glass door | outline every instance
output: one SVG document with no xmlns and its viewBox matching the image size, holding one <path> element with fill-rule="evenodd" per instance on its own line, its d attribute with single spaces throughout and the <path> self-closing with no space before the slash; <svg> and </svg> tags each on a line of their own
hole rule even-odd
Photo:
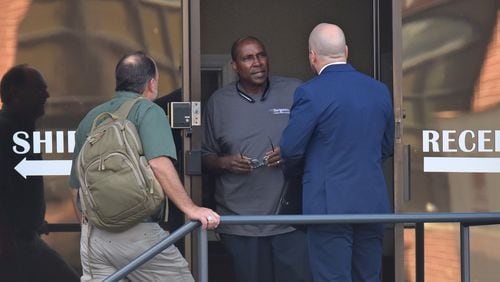
<svg viewBox="0 0 500 282">
<path fill-rule="evenodd" d="M 500 179 L 500 133 L 498 124 L 500 95 L 500 68 L 498 63 L 500 56 L 500 23 L 499 2 L 495 0 L 463 1 L 416 0 L 400 2 L 401 38 L 401 61 L 399 66 L 401 73 L 402 104 L 400 110 L 402 142 L 405 147 L 403 166 L 408 170 L 403 172 L 402 186 L 396 206 L 397 212 L 487 212 L 500 210 L 498 183 Z M 425 224 L 425 280 L 432 281 L 442 279 L 453 281 L 460 280 L 459 226 L 455 224 Z M 500 262 L 500 256 L 493 255 L 495 246 L 481 244 L 498 236 L 498 226 L 472 227 L 471 264 L 472 281 L 494 281 L 499 274 L 495 266 Z M 410 255 L 414 250 L 413 230 L 406 230 L 404 239 L 407 281 L 414 281 L 414 261 Z"/>
<path fill-rule="evenodd" d="M 93 107 L 113 97 L 115 84 L 114 69 L 117 62 L 125 53 L 142 50 L 151 55 L 157 62 L 160 77 L 159 92 L 162 96 L 182 86 L 183 77 L 180 71 L 182 63 L 182 27 L 181 0 L 170 0 L 150 1 L 142 0 L 132 1 L 110 0 L 106 1 L 84 0 L 67 1 L 63 0 L 46 1 L 42 0 L 1 0 L 0 5 L 3 14 L 0 20 L 0 77 L 11 67 L 17 64 L 26 63 L 38 69 L 45 77 L 50 95 L 45 106 L 45 115 L 39 119 L 36 130 L 21 135 L 20 145 L 23 149 L 16 151 L 21 155 L 28 152 L 41 153 L 44 162 L 51 162 L 50 165 L 42 164 L 50 171 L 42 170 L 29 159 L 25 161 L 24 170 L 17 170 L 26 177 L 37 175 L 43 177 L 46 204 L 47 208 L 45 218 L 49 224 L 57 224 L 61 229 L 71 232 L 53 232 L 41 238 L 57 251 L 76 269 L 80 270 L 79 239 L 79 225 L 72 202 L 68 179 L 70 164 L 74 142 L 74 131 L 85 114 Z M 58 168 L 51 166 L 55 162 L 61 164 Z M 12 138 L 12 136 L 0 136 L 0 138 Z"/>
</svg>

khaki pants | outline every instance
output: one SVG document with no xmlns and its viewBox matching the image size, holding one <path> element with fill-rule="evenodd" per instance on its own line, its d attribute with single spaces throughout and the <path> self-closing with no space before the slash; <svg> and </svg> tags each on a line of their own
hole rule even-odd
<svg viewBox="0 0 500 282">
<path fill-rule="evenodd" d="M 81 243 L 81 256 L 83 275 L 80 281 L 101 281 L 112 274 L 168 235 L 157 223 L 141 223 L 124 232 L 114 233 L 101 230 L 94 227 L 90 228 L 88 223 L 82 224 Z M 165 250 L 128 275 L 124 281 L 152 281 L 193 282 L 194 280 L 190 272 L 186 261 L 175 246 L 172 245 Z"/>
</svg>

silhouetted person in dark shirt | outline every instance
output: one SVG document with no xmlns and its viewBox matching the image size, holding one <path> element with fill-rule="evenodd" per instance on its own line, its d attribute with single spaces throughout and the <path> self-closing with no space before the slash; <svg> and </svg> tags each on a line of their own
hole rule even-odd
<svg viewBox="0 0 500 282">
<path fill-rule="evenodd" d="M 35 129 L 35 121 L 44 114 L 44 107 L 49 94 L 47 90 L 47 85 L 41 73 L 29 65 L 19 65 L 10 69 L 1 80 L 0 91 L 3 105 L 0 111 L 0 281 L 79 281 L 78 275 L 62 258 L 59 254 L 49 247 L 39 236 L 44 226 L 45 206 L 43 178 L 40 176 L 29 176 L 25 178 L 15 170 L 16 165 L 24 159 L 31 160 L 40 160 L 41 156 L 30 151 L 26 152 L 14 143 L 13 137 L 15 133 L 21 131 L 31 135 Z"/>
</svg>

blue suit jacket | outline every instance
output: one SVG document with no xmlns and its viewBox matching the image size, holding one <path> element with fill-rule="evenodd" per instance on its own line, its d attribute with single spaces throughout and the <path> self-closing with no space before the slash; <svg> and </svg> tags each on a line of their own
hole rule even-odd
<svg viewBox="0 0 500 282">
<path fill-rule="evenodd" d="M 281 141 L 281 153 L 285 161 L 284 172 L 289 175 L 296 173 L 297 169 L 303 167 L 303 214 L 375 213 L 389 213 L 389 202 L 382 167 L 382 161 L 393 154 L 394 132 L 394 116 L 390 94 L 386 86 L 382 83 L 357 71 L 350 64 L 338 64 L 326 67 L 321 74 L 302 85 L 295 92 L 289 123 L 283 134 Z"/>
</svg>

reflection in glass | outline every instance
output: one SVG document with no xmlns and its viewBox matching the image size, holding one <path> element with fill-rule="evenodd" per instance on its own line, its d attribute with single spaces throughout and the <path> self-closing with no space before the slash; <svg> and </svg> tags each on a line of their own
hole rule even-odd
<svg viewBox="0 0 500 282">
<path fill-rule="evenodd" d="M 474 204 L 471 196 L 477 192 L 463 186 L 475 183 L 476 176 L 467 176 L 457 173 L 424 173 L 423 168 L 422 130 L 466 130 L 495 129 L 496 117 L 496 102 L 500 101 L 500 93 L 494 89 L 500 83 L 498 77 L 500 67 L 494 63 L 500 52 L 498 45 L 498 11 L 494 1 L 483 0 L 476 2 L 459 1 L 453 5 L 445 5 L 439 1 L 405 1 L 409 8 L 404 11 L 403 28 L 403 102 L 407 117 L 405 123 L 405 142 L 412 146 L 412 174 L 413 198 L 404 206 L 407 211 L 422 211 L 429 207 L 436 211 L 491 211 L 500 210 L 500 205 L 485 205 L 484 201 Z M 444 152 L 442 149 L 433 156 L 463 156 L 464 152 Z M 458 138 L 454 139 L 451 145 L 457 147 Z M 475 140 L 467 140 L 468 147 Z M 469 204 L 464 204 L 463 199 L 468 199 Z M 493 175 L 486 175 L 482 177 L 496 177 Z M 479 156 L 477 150 L 472 155 Z"/>
<path fill-rule="evenodd" d="M 500 173 L 424 172 L 424 157 L 500 157 L 500 151 L 495 149 L 495 142 L 500 142 L 493 131 L 500 129 L 500 44 L 500 14 L 498 1 L 490 0 L 468 1 L 428 0 L 406 0 L 403 7 L 403 106 L 406 112 L 404 142 L 411 145 L 411 200 L 404 203 L 403 212 L 481 212 L 500 211 L 499 191 Z M 459 227 L 455 224 L 426 225 L 426 261 L 425 280 L 459 281 Z M 471 244 L 471 279 L 477 281 L 491 281 L 492 273 L 499 274 L 495 266 L 500 262 L 498 249 L 495 255 L 482 242 L 491 239 L 492 229 L 498 234 L 499 226 L 474 227 Z M 452 130 L 451 140 L 441 141 L 439 152 L 423 152 L 423 130 L 434 130 L 441 133 L 445 130 Z M 413 235 L 405 231 L 406 260 L 414 248 Z M 475 133 L 462 140 L 462 146 L 476 149 L 469 151 L 459 150 L 459 133 L 467 129 Z M 478 135 L 481 130 L 486 130 L 486 141 L 481 146 Z M 410 262 L 407 266 L 407 281 L 414 280 Z M 443 142 L 447 143 L 452 150 L 444 150 Z M 493 150 L 480 150 L 483 145 Z"/>
<path fill-rule="evenodd" d="M 70 148 L 72 133 L 85 113 L 94 106 L 110 98 L 114 93 L 114 66 L 122 55 L 131 51 L 142 50 L 151 55 L 157 63 L 160 75 L 159 94 L 163 95 L 181 87 L 182 35 L 181 0 L 135 0 L 130 1 L 114 0 L 101 1 L 95 0 L 48 0 L 0 0 L 0 8 L 2 12 L 0 19 L 0 53 L 2 57 L 0 64 L 0 77 L 12 64 L 27 63 L 34 66 L 44 74 L 51 91 L 51 97 L 46 104 L 46 115 L 39 120 L 37 129 L 44 139 L 46 131 L 52 131 L 52 150 L 41 144 L 43 159 L 52 160 L 68 160 L 72 157 Z M 45 176 L 44 179 L 47 208 L 46 219 L 49 223 L 77 223 L 71 199 L 67 176 Z M 43 238 L 68 260 L 75 268 L 79 268 L 79 233 L 53 233 Z M 62 152 L 57 150 L 57 139 L 64 143 Z M 33 143 L 32 134 L 27 142 Z M 56 132 L 62 132 L 59 140 Z"/>
</svg>

